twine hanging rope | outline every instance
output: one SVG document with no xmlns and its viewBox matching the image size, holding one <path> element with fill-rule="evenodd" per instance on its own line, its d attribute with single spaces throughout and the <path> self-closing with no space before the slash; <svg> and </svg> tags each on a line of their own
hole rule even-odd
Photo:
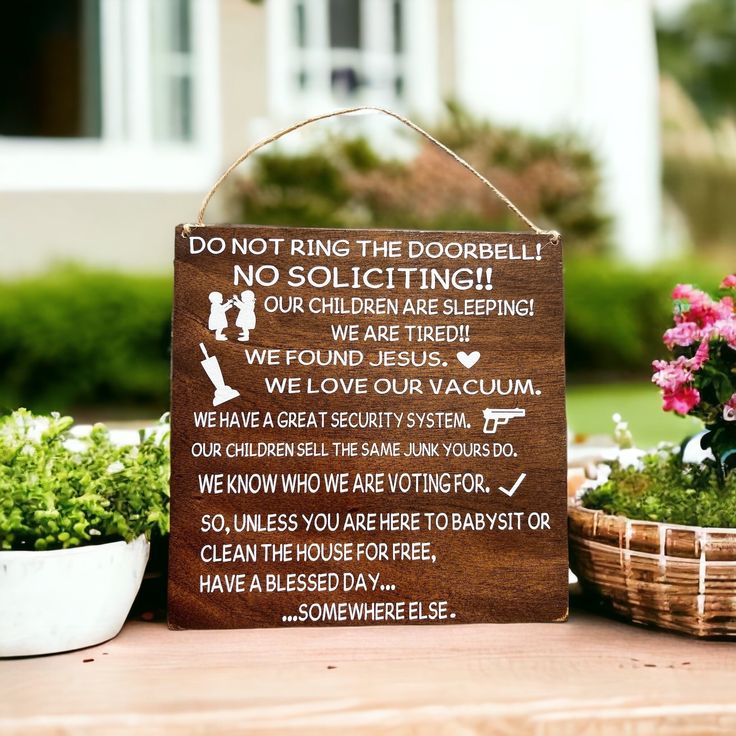
<svg viewBox="0 0 736 736">
<path fill-rule="evenodd" d="M 399 114 L 388 109 L 376 106 L 359 106 L 329 112 L 301 120 L 254 144 L 236 159 L 217 180 L 206 194 L 201 204 L 196 223 L 183 225 L 183 235 L 188 238 L 193 228 L 204 226 L 204 218 L 208 204 L 221 185 L 234 170 L 254 153 L 262 148 L 275 142 L 287 134 L 319 121 L 339 116 L 363 112 L 379 112 L 394 118 L 419 134 L 431 143 L 443 151 L 478 179 L 489 189 L 521 220 L 532 229 L 536 235 L 549 237 L 549 243 L 556 244 L 560 239 L 560 234 L 555 230 L 546 230 L 539 227 L 527 216 L 502 192 L 468 162 L 415 123 Z"/>
</svg>

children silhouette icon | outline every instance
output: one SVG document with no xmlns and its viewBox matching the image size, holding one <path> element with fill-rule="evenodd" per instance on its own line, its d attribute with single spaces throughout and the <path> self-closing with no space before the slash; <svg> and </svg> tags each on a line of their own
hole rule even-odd
<svg viewBox="0 0 736 736">
<path fill-rule="evenodd" d="M 250 331 L 254 329 L 256 325 L 255 304 L 255 296 L 253 291 L 246 290 L 241 293 L 240 298 L 234 295 L 231 301 L 239 309 L 235 325 L 241 329 L 241 333 L 238 337 L 238 341 L 244 342 L 249 341 L 250 335 Z"/>
<path fill-rule="evenodd" d="M 229 338 L 221 332 L 228 327 L 227 312 L 232 306 L 232 300 L 223 303 L 223 296 L 220 292 L 214 291 L 209 294 L 209 300 L 211 304 L 208 324 L 208 328 L 215 332 L 215 339 L 219 341 L 225 341 Z"/>
</svg>

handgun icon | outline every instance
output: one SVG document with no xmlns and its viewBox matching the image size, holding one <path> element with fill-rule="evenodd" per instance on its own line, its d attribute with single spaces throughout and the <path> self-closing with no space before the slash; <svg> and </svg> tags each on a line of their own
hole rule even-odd
<svg viewBox="0 0 736 736">
<path fill-rule="evenodd" d="M 500 425 L 506 425 L 513 418 L 525 417 L 526 413 L 525 409 L 516 408 L 514 409 L 497 409 L 487 408 L 483 410 L 483 415 L 485 422 L 483 430 L 484 434 L 495 434 Z"/>
</svg>

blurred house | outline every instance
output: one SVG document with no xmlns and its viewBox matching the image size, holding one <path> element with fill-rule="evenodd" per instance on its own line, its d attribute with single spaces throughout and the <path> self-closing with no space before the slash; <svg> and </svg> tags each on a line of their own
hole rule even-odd
<svg viewBox="0 0 736 736">
<path fill-rule="evenodd" d="M 654 7 L 660 18 L 661 19 L 667 20 L 676 18 L 682 14 L 689 6 L 693 4 L 694 0 L 654 0 Z"/>
<path fill-rule="evenodd" d="M 540 131 L 575 130 L 586 139 L 602 161 L 608 205 L 616 218 L 617 243 L 623 257 L 644 262 L 660 256 L 660 203 L 656 57 L 650 6 L 642 0 L 292 0 L 35 0 L 33 4 L 8 3 L 0 64 L 6 92 L 0 100 L 0 229 L 6 274 L 42 268 L 54 260 L 71 260 L 136 269 L 169 268 L 173 224 L 194 219 L 201 197 L 225 165 L 255 139 L 305 115 L 354 104 L 381 104 L 429 123 L 441 115 L 444 99 L 455 99 L 474 112 L 497 122 Z M 213 203 L 212 222 L 224 211 Z"/>
</svg>

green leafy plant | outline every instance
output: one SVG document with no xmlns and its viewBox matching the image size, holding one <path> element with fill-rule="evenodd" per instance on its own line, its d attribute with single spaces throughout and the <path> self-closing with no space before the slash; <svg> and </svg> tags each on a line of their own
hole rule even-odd
<svg viewBox="0 0 736 736">
<path fill-rule="evenodd" d="M 58 549 L 120 540 L 131 541 L 140 535 L 165 534 L 169 531 L 169 455 L 167 426 L 146 435 L 141 431 L 139 444 L 118 446 L 112 442 L 108 428 L 96 424 L 87 436 L 77 436 L 71 431 L 74 419 L 56 414 L 37 416 L 23 408 L 0 418 L 0 549 Z"/>
</svg>

